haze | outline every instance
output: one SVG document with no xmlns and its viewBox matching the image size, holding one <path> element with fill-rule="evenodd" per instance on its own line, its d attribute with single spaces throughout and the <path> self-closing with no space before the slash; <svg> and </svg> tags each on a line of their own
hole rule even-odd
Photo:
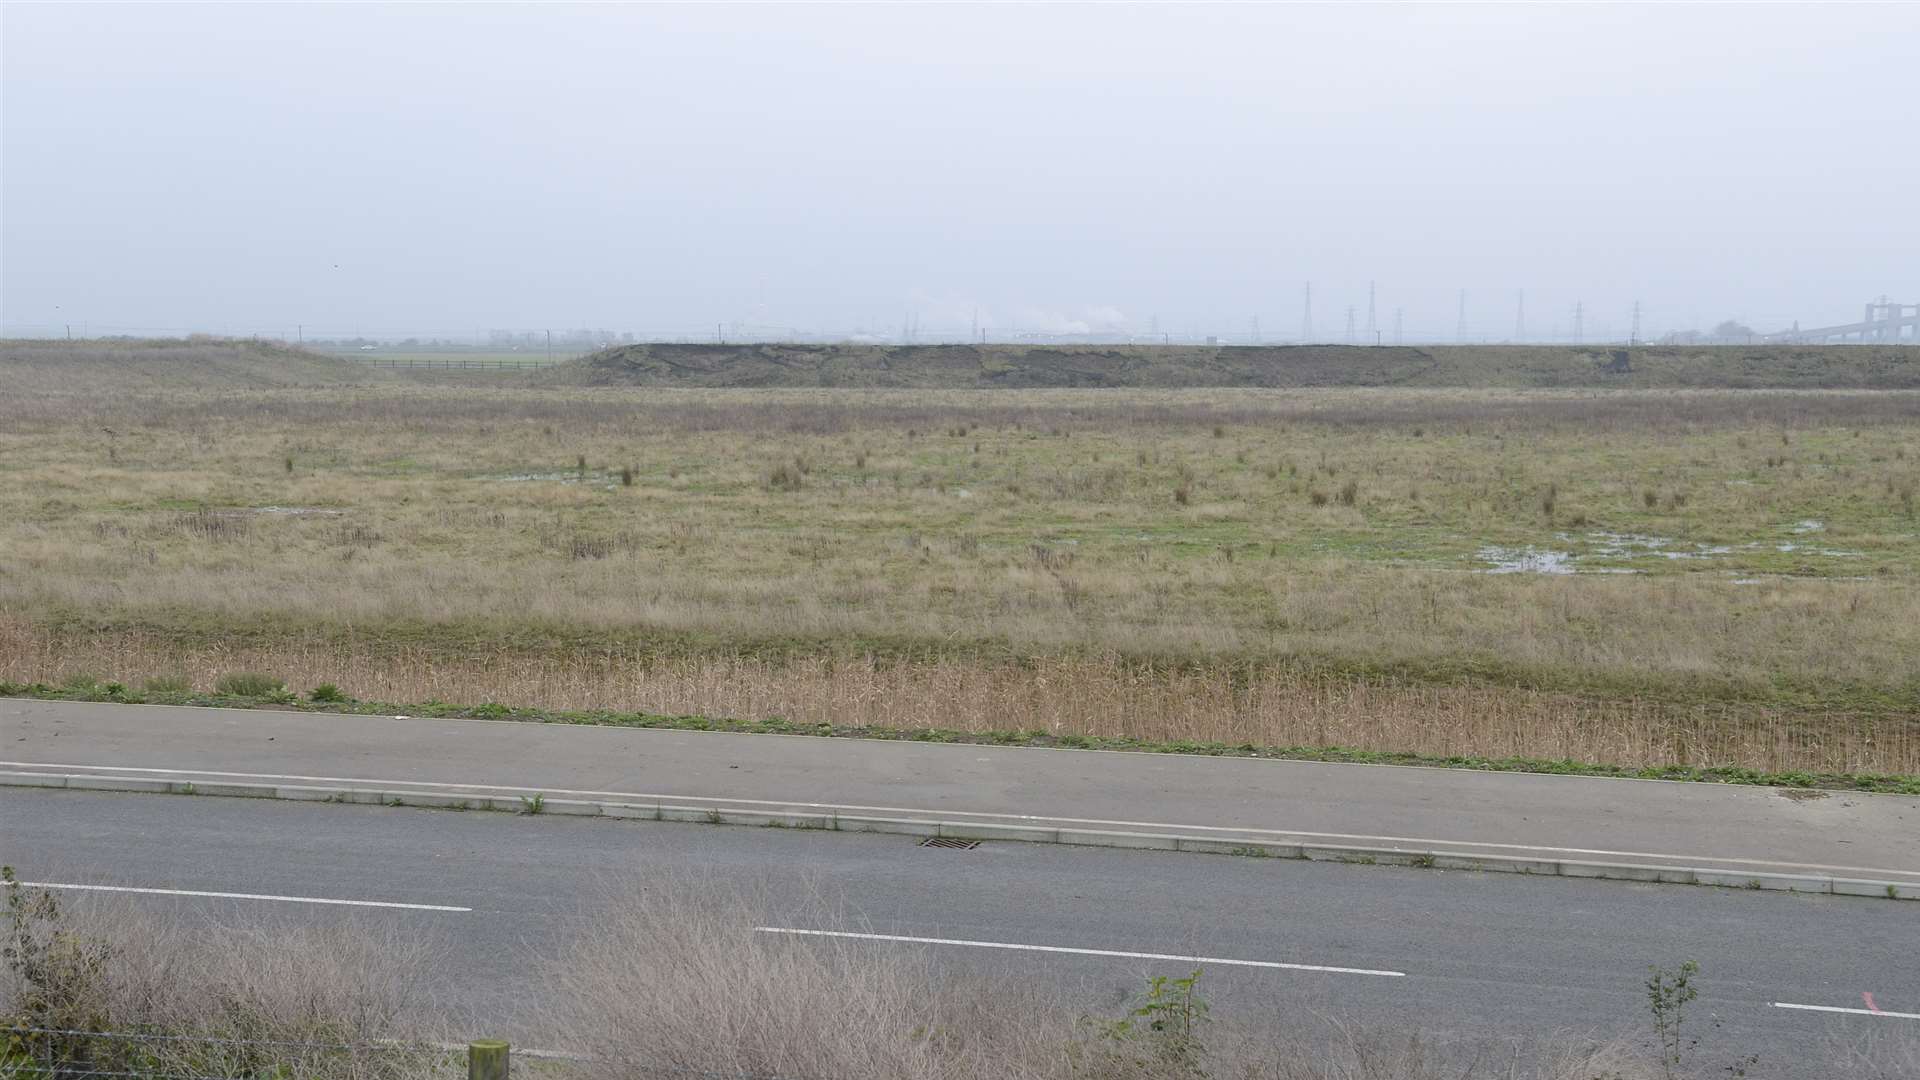
<svg viewBox="0 0 1920 1080">
<path fill-rule="evenodd" d="M 1529 337 L 1566 337 L 1578 302 L 1590 337 L 1622 336 L 1637 300 L 1650 333 L 1737 318 L 1761 330 L 1855 320 L 1872 297 L 1920 300 L 1920 149 L 1912 104 L 1920 98 L 1920 9 L 1913 6 L 1126 6 L 112 6 L 11 4 L 5 7 L 0 317 L 6 333 L 474 334 L 484 328 L 606 327 L 654 336 L 711 336 L 718 325 L 815 333 L 1000 333 L 1149 332 L 1299 338 L 1304 282 L 1314 282 L 1316 335 L 1334 341 L 1377 281 L 1379 326 L 1403 309 L 1407 338 L 1452 339 L 1462 288 L 1472 337 L 1510 337 L 1523 288 Z"/>
</svg>

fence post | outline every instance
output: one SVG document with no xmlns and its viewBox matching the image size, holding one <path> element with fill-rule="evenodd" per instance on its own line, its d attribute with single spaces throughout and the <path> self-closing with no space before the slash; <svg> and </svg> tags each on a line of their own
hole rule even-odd
<svg viewBox="0 0 1920 1080">
<path fill-rule="evenodd" d="M 509 1080 L 509 1042 L 498 1040 L 479 1040 L 469 1043 L 469 1061 L 468 1080 Z"/>
</svg>

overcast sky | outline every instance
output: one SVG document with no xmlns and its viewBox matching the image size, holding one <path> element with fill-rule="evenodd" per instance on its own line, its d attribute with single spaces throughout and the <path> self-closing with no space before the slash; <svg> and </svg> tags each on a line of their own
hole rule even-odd
<svg viewBox="0 0 1920 1080">
<path fill-rule="evenodd" d="M 897 333 L 911 313 L 926 332 L 971 324 L 1039 330 L 1113 326 L 1244 335 L 1256 316 L 1268 341 L 1301 334 L 1303 283 L 1314 282 L 1316 336 L 1340 340 L 1349 304 L 1364 324 L 1369 281 L 1377 281 L 1380 328 L 1404 307 L 1406 335 L 1452 337 L 1460 288 L 1474 336 L 1509 337 L 1523 288 L 1529 335 L 1566 334 L 1582 301 L 1588 337 L 1624 333 L 1636 298 L 1652 331 L 1740 318 L 1762 329 L 1854 320 L 1876 295 L 1920 303 L 1920 5 L 1698 6 L 538 6 L 42 5 L 0 5 L 0 320 L 8 331 L 149 329 L 464 334 L 487 328 L 596 327 L 691 335 L 724 322 Z"/>
</svg>

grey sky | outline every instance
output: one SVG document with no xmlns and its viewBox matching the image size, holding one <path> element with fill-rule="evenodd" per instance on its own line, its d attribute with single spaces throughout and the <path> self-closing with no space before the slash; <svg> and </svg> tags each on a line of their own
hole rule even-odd
<svg viewBox="0 0 1920 1080">
<path fill-rule="evenodd" d="M 1587 335 L 1623 334 L 1636 297 L 1652 331 L 1740 317 L 1762 329 L 1856 319 L 1871 297 L 1920 298 L 1920 5 L 1728 6 L 197 6 L 4 5 L 0 313 L 7 329 L 58 327 L 422 333 L 575 326 L 691 333 L 721 321 L 896 333 L 909 311 L 929 330 L 982 323 L 1040 330 L 1104 324 L 1244 334 L 1255 315 L 1269 341 L 1300 334 L 1302 282 L 1315 282 L 1317 336 L 1336 340 L 1377 279 L 1381 327 L 1403 306 L 1409 335 L 1452 337 L 1457 289 L 1466 288 L 1474 334 L 1508 336 L 1522 287 L 1532 336 L 1570 329 L 1572 304 L 1585 301 Z"/>
</svg>

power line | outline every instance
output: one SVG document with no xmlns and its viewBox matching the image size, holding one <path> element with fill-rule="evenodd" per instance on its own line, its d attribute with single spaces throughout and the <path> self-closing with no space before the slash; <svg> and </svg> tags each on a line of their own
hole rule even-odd
<svg viewBox="0 0 1920 1080">
<path fill-rule="evenodd" d="M 1514 334 L 1515 343 L 1526 341 L 1526 333 L 1524 290 L 1517 290 L 1516 318 Z"/>
<path fill-rule="evenodd" d="M 1456 342 L 1465 343 L 1467 339 L 1467 327 L 1466 314 L 1467 292 L 1463 287 L 1458 294 L 1458 312 L 1456 328 Z"/>
<path fill-rule="evenodd" d="M 1356 325 L 1356 307 L 1350 304 L 1346 310 L 1345 335 L 1345 343 L 1351 345 L 1355 343 Z"/>
<path fill-rule="evenodd" d="M 1310 281 L 1305 284 L 1305 294 L 1301 335 L 1302 343 L 1310 343 L 1314 340 L 1312 308 L 1312 285 Z"/>
<path fill-rule="evenodd" d="M 1629 345 L 1637 344 L 1641 334 L 1641 302 L 1637 300 L 1633 303 L 1632 316 L 1632 322 L 1629 340 Z"/>
<path fill-rule="evenodd" d="M 1573 317 L 1573 340 L 1575 344 L 1583 343 L 1583 324 L 1584 310 L 1582 302 L 1575 301 Z"/>
<path fill-rule="evenodd" d="M 1366 333 L 1369 338 L 1377 337 L 1378 331 L 1376 316 L 1376 283 L 1370 280 L 1368 299 L 1366 323 Z"/>
<path fill-rule="evenodd" d="M 1403 309 L 1396 307 L 1394 311 L 1394 343 L 1397 347 L 1403 343 L 1403 335 L 1402 331 L 1403 319 Z"/>
</svg>

